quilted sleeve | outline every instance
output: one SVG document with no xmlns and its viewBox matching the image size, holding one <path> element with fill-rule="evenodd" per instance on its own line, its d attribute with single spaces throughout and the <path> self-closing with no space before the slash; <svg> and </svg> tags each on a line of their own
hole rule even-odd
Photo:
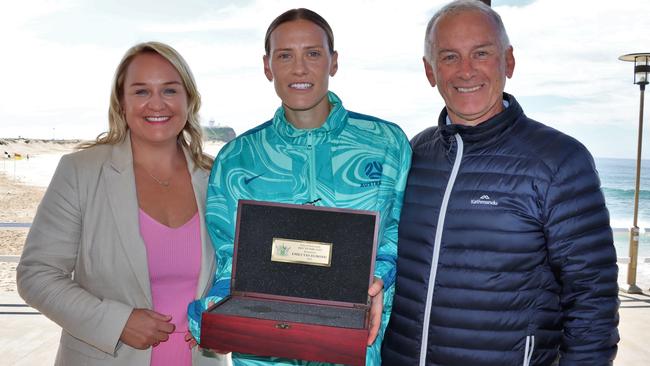
<svg viewBox="0 0 650 366">
<path fill-rule="evenodd" d="M 212 287 L 208 292 L 207 296 L 188 304 L 188 321 L 189 329 L 196 340 L 200 343 L 200 335 L 201 313 L 207 309 L 209 304 L 218 302 L 230 293 L 230 284 L 232 264 L 234 235 L 234 220 L 236 208 L 236 202 L 232 199 L 232 195 L 227 192 L 229 188 L 225 184 L 226 178 L 223 173 L 224 169 L 224 161 L 223 157 L 229 149 L 225 146 L 215 161 L 208 184 L 206 202 L 206 225 L 215 251 L 217 267 Z"/>
<path fill-rule="evenodd" d="M 392 184 L 392 189 L 386 193 L 388 197 L 384 197 L 384 204 L 388 207 L 381 212 L 386 216 L 381 218 L 381 234 L 377 251 L 377 257 L 375 275 L 383 280 L 385 290 L 395 283 L 396 271 L 397 243 L 398 233 L 398 229 L 405 187 L 411 162 L 411 148 L 408 140 L 401 130 L 397 130 L 397 140 L 396 145 L 397 153 L 393 155 L 396 157 L 385 169 L 384 174 L 391 176 Z"/>
<path fill-rule="evenodd" d="M 618 322 L 618 293 L 616 256 L 608 213 L 592 157 L 583 146 L 578 144 L 578 149 L 566 149 L 565 159 L 558 167 L 549 186 L 544 204 L 544 212 L 546 216 L 545 232 L 551 265 L 562 287 L 560 299 L 563 310 L 563 334 L 560 365 L 611 365 L 616 354 L 619 337 L 617 328 Z"/>
</svg>

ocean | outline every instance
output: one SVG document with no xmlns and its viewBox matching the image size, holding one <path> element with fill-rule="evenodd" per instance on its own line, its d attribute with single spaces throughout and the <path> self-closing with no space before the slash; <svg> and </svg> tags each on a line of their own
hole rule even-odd
<svg viewBox="0 0 650 366">
<path fill-rule="evenodd" d="M 625 257 L 629 255 L 629 229 L 632 224 L 636 163 L 634 159 L 623 159 L 597 158 L 595 160 L 607 206 L 609 211 L 611 224 L 614 231 L 615 244 L 618 257 Z M 50 180 L 62 152 L 36 154 L 32 159 L 14 160 L 0 159 L 0 169 L 9 177 L 30 185 L 47 186 Z M 642 162 L 640 190 L 638 224 L 641 229 L 639 249 L 639 258 L 650 258 L 650 159 Z"/>
<path fill-rule="evenodd" d="M 615 244 L 618 257 L 625 257 L 629 255 L 629 230 L 633 222 L 633 211 L 635 188 L 636 160 L 630 159 L 597 158 L 595 160 L 607 206 L 610 214 L 610 220 L 614 233 Z M 642 160 L 638 215 L 638 225 L 641 229 L 639 240 L 639 257 L 650 257 L 650 160 Z"/>
</svg>

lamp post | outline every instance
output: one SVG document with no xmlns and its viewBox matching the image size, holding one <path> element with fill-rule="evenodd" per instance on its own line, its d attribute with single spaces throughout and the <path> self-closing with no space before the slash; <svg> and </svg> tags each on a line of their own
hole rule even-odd
<svg viewBox="0 0 650 366">
<path fill-rule="evenodd" d="M 630 240 L 629 251 L 630 261 L 628 265 L 628 273 L 627 280 L 628 288 L 623 290 L 628 293 L 635 294 L 642 294 L 642 290 L 636 285 L 636 280 L 638 257 L 639 236 L 638 219 L 638 208 L 640 181 L 641 157 L 644 107 L 644 98 L 645 86 L 649 83 L 650 63 L 650 53 L 634 53 L 620 56 L 618 60 L 634 62 L 634 83 L 640 86 L 640 105 L 637 149 L 636 172 L 634 203 L 633 225 L 630 229 Z"/>
</svg>

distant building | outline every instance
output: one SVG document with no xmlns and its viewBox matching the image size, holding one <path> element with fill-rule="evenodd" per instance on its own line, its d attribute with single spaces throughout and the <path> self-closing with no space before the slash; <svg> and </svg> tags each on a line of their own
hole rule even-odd
<svg viewBox="0 0 650 366">
<path fill-rule="evenodd" d="M 236 134 L 234 130 L 230 127 L 215 126 L 214 119 L 209 121 L 210 126 L 203 126 L 203 131 L 204 139 L 210 141 L 220 141 L 227 142 L 235 138 Z"/>
</svg>

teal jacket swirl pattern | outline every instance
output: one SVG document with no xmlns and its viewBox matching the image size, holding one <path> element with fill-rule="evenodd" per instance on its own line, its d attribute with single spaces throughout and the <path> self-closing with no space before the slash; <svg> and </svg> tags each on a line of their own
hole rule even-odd
<svg viewBox="0 0 650 366">
<path fill-rule="evenodd" d="M 277 110 L 273 119 L 243 134 L 223 147 L 216 159 L 209 182 L 206 204 L 206 221 L 217 256 L 217 269 L 214 285 L 207 297 L 189 305 L 189 326 L 194 337 L 199 341 L 201 312 L 206 309 L 208 302 L 216 302 L 229 295 L 237 203 L 239 199 L 245 199 L 300 204 L 311 202 L 324 206 L 379 211 L 380 225 L 375 275 L 384 280 L 384 308 L 381 327 L 377 340 L 367 351 L 367 365 L 379 365 L 381 343 L 391 310 L 394 291 L 397 248 L 397 233 L 404 191 L 411 158 L 411 148 L 403 131 L 395 124 L 372 117 L 347 111 L 334 93 L 330 92 L 328 97 L 333 107 L 326 121 L 321 127 L 313 129 L 297 129 L 286 120 L 282 106 Z M 233 354 L 234 365 L 299 364 L 315 364 L 301 361 Z"/>
</svg>

